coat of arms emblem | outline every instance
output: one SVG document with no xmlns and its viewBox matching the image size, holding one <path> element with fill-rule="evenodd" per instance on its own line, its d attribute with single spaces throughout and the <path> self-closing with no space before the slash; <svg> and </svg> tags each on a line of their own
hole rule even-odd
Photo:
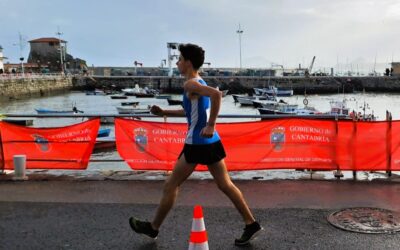
<svg viewBox="0 0 400 250">
<path fill-rule="evenodd" d="M 134 129 L 134 138 L 136 146 L 136 149 L 140 152 L 145 152 L 145 150 L 147 146 L 148 143 L 147 130 L 143 128 L 138 128 Z"/>
<path fill-rule="evenodd" d="M 48 152 L 50 149 L 50 145 L 47 139 L 41 135 L 37 134 L 33 134 L 30 136 L 32 136 L 36 145 L 40 150 L 44 152 Z"/>
<path fill-rule="evenodd" d="M 282 148 L 285 141 L 285 128 L 283 127 L 276 127 L 271 130 L 270 140 L 273 145 L 273 149 L 276 151 L 280 151 Z"/>
</svg>

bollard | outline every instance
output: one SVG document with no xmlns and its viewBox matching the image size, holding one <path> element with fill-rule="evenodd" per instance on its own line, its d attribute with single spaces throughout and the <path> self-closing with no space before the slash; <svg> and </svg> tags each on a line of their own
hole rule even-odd
<svg viewBox="0 0 400 250">
<path fill-rule="evenodd" d="M 28 177 L 27 177 L 25 172 L 26 168 L 26 155 L 15 155 L 13 156 L 14 170 L 14 176 L 12 179 L 16 181 L 27 180 L 28 180 Z"/>
<path fill-rule="evenodd" d="M 338 171 L 334 171 L 334 177 L 338 178 L 336 179 L 339 180 L 340 180 L 340 178 L 344 177 L 344 176 L 341 170 L 336 170 Z"/>
</svg>

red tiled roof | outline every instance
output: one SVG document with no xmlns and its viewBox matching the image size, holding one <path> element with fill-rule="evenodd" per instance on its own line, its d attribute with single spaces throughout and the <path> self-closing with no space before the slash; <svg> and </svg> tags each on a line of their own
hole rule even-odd
<svg viewBox="0 0 400 250">
<path fill-rule="evenodd" d="M 47 37 L 49 38 L 41 38 L 28 41 L 31 43 L 44 43 L 53 42 L 58 43 L 60 40 L 60 39 L 51 37 Z M 61 39 L 61 42 L 64 43 L 65 43 L 67 42 Z"/>
</svg>

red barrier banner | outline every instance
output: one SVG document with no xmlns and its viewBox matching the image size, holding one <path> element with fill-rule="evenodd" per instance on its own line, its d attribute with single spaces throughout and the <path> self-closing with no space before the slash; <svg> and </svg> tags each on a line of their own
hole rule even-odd
<svg viewBox="0 0 400 250">
<path fill-rule="evenodd" d="M 381 121 L 383 122 L 357 122 L 353 139 L 353 148 L 352 157 L 353 165 L 351 169 L 358 170 L 368 170 L 372 171 L 377 170 L 385 170 L 387 167 L 386 163 L 387 155 L 387 122 Z M 346 169 L 346 167 L 341 165 L 342 169 Z"/>
<path fill-rule="evenodd" d="M 400 171 L 400 121 L 391 121 L 393 122 L 388 122 L 388 145 L 387 150 L 388 160 L 387 158 L 388 166 L 387 171 Z"/>
<path fill-rule="evenodd" d="M 181 150 L 184 143 L 187 130 L 187 124 L 181 123 L 143 122 L 129 119 L 115 118 L 115 130 L 117 150 L 122 158 L 125 160 L 132 169 L 153 170 L 171 170 Z"/>
<path fill-rule="evenodd" d="M 319 169 L 329 170 L 336 169 L 336 123 L 332 121 L 303 119 L 280 119 L 278 120 L 235 123 L 219 123 L 217 127 L 227 154 L 226 162 L 229 170 L 291 169 L 296 168 Z M 153 170 L 171 170 L 173 165 L 182 149 L 187 129 L 187 124 L 137 121 L 118 118 L 115 122 L 117 149 L 122 158 L 127 162 L 132 169 Z M 196 170 L 200 171 L 208 169 L 204 166 L 199 166 Z"/>
<path fill-rule="evenodd" d="M 100 124 L 100 119 L 94 119 L 82 123 L 64 127 L 50 128 L 32 128 L 10 124 L 4 122 L 0 122 L 1 137 L 2 141 L 5 164 L 5 169 L 13 169 L 13 155 L 26 155 L 27 161 L 26 169 L 86 169 L 95 143 Z"/>
<path fill-rule="evenodd" d="M 3 146 L 1 142 L 0 144 L 0 170 L 3 171 L 4 171 L 5 167 L 4 161 Z M 0 143 L 1 141 L 1 129 L 0 131 Z"/>
</svg>

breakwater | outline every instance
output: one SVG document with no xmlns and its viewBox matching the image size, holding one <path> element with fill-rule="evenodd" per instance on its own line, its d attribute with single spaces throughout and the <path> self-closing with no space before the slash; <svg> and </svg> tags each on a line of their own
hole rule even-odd
<svg viewBox="0 0 400 250">
<path fill-rule="evenodd" d="M 236 76 L 237 77 L 203 77 L 210 86 L 217 86 L 221 89 L 229 89 L 230 93 L 241 93 L 252 92 L 252 88 L 256 87 L 260 88 L 272 85 L 282 88 L 293 89 L 295 94 L 304 94 L 305 91 L 310 94 L 323 94 L 343 92 L 349 93 L 358 91 L 377 92 L 400 92 L 400 77 L 384 77 L 380 76 L 374 77 L 244 77 Z M 146 87 L 160 89 L 165 92 L 172 93 L 181 93 L 184 80 L 183 77 L 127 76 L 77 76 L 73 78 L 73 88 L 77 90 L 99 88 L 114 88 L 118 89 L 134 87 L 136 83 L 141 87 Z"/>
<path fill-rule="evenodd" d="M 0 77 L 0 101 L 6 101 L 30 97 L 41 96 L 65 92 L 72 88 L 72 78 L 60 75 L 43 75 L 39 76 L 14 77 Z"/>
</svg>

